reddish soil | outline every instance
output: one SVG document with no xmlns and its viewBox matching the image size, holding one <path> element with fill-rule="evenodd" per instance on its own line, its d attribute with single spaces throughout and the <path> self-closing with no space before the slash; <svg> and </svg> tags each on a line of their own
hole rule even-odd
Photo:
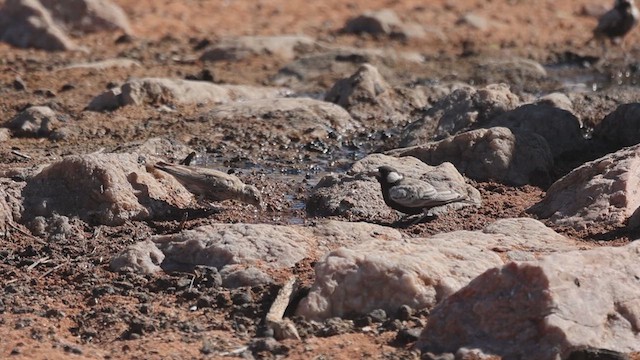
<svg viewBox="0 0 640 360">
<path fill-rule="evenodd" d="M 213 155 L 221 167 L 238 168 L 239 175 L 264 190 L 268 207 L 264 214 L 234 203 L 225 203 L 220 210 L 201 217 L 193 216 L 185 223 L 186 228 L 217 222 L 239 222 L 285 224 L 312 221 L 299 206 L 312 186 L 331 166 L 315 169 L 310 161 L 296 161 L 298 155 L 281 149 L 262 154 L 259 148 L 227 143 L 212 133 L 195 132 L 183 121 L 203 111 L 198 106 L 178 106 L 176 112 L 164 113 L 151 106 L 131 106 L 104 113 L 82 111 L 89 101 L 112 84 L 120 84 L 130 77 L 154 76 L 183 78 L 208 68 L 220 83 L 263 85 L 285 62 L 266 56 L 234 62 L 202 63 L 196 60 L 201 53 L 193 45 L 204 39 L 212 41 L 228 35 L 304 34 L 333 44 L 415 51 L 425 55 L 430 62 L 414 69 L 395 69 L 399 77 L 387 79 L 393 83 L 457 72 L 458 56 L 471 48 L 476 56 L 517 55 L 547 63 L 566 52 L 599 55 L 598 46 L 584 47 L 597 20 L 584 14 L 585 2 L 597 5 L 598 1 L 442 0 L 263 1 L 197 1 L 117 0 L 130 16 L 136 36 L 130 43 L 116 43 L 119 33 L 99 33 L 74 39 L 93 50 L 89 53 L 50 53 L 34 50 L 21 50 L 0 43 L 0 119 L 7 120 L 29 105 L 47 105 L 69 117 L 75 131 L 65 140 L 57 142 L 44 139 L 14 138 L 0 143 L 0 172 L 52 162 L 66 155 L 113 149 L 122 143 L 158 136 L 174 138 Z M 275 285 L 249 289 L 230 290 L 205 287 L 205 278 L 197 278 L 195 295 L 180 284 L 194 275 L 181 273 L 146 276 L 116 274 L 107 270 L 110 258 L 129 245 L 153 234 L 173 233 L 180 228 L 181 218 L 163 221 L 131 222 L 119 227 L 95 227 L 77 223 L 84 237 L 49 243 L 30 235 L 22 225 L 11 225 L 0 240 L 0 276 L 4 294 L 0 298 L 0 358 L 122 358 L 155 359 L 216 358 L 245 346 L 260 330 L 260 323 L 279 288 Z M 397 332 L 386 324 L 374 324 L 370 327 L 328 331 L 326 336 L 305 336 L 301 342 L 288 340 L 268 351 L 253 351 L 260 357 L 288 356 L 293 359 L 420 358 L 409 343 L 396 341 Z M 479 229 L 495 219 L 529 215 L 524 211 L 543 197 L 545 190 L 530 186 L 514 187 L 491 183 L 477 183 L 484 202 L 480 209 L 468 209 L 401 230 L 415 237 L 453 230 Z M 383 8 L 393 8 L 403 20 L 420 22 L 433 32 L 424 39 L 401 40 L 339 34 L 338 30 L 352 15 Z M 557 229 L 587 247 L 603 244 L 623 244 L 636 237 L 620 229 L 592 228 L 585 232 Z M 129 55 L 143 63 L 142 67 L 126 69 L 54 71 L 64 65 Z M 457 21 L 469 12 L 485 17 L 490 23 L 489 29 L 482 31 Z M 313 259 L 306 259 L 295 272 L 307 285 L 313 277 Z M 640 32 L 634 32 L 626 40 L 628 50 L 635 54 Z M 12 83 L 18 76 L 28 85 L 26 90 L 15 90 Z M 322 82 L 328 86 L 344 74 L 335 74 Z M 611 57 L 622 57 L 622 48 L 613 48 Z M 289 273 L 272 274 L 278 279 L 286 279 Z M 253 299 L 247 303 L 239 300 L 244 294 Z M 30 158 L 19 157 L 10 151 L 14 149 Z M 428 321 L 427 313 L 419 315 L 420 321 Z M 195 312 L 189 309 L 203 298 Z M 380 219 L 389 224 L 397 219 Z M 247 169 L 244 163 L 259 165 Z"/>
</svg>

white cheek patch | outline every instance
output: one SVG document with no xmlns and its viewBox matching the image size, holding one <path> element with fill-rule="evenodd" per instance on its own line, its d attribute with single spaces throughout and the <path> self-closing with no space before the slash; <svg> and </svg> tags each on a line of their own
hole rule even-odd
<svg viewBox="0 0 640 360">
<path fill-rule="evenodd" d="M 399 173 L 395 172 L 390 172 L 387 176 L 386 181 L 391 184 L 401 180 L 403 177 Z"/>
</svg>

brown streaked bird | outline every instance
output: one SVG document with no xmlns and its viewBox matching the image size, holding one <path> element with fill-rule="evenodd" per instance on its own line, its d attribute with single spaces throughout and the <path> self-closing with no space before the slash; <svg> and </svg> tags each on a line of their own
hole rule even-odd
<svg viewBox="0 0 640 360">
<path fill-rule="evenodd" d="M 407 178 L 390 166 L 380 166 L 377 171 L 371 173 L 377 179 L 381 186 L 384 201 L 390 207 L 396 210 L 409 215 L 425 214 L 411 224 L 420 222 L 429 215 L 428 210 L 435 207 L 457 202 L 469 202 L 467 197 L 454 191 L 446 190 L 438 190 L 428 182 L 417 179 Z"/>
<path fill-rule="evenodd" d="M 260 191 L 254 186 L 245 184 L 237 177 L 217 170 L 207 168 L 172 164 L 161 162 L 157 162 L 153 167 L 168 173 L 178 180 L 185 188 L 194 194 L 211 201 L 220 201 L 232 199 L 253 205 L 259 209 L 263 209 L 263 204 Z"/>
<path fill-rule="evenodd" d="M 637 25 L 640 14 L 633 0 L 615 0 L 613 8 L 605 13 L 598 19 L 598 23 L 596 27 L 593 31 L 593 36 L 587 43 L 591 42 L 593 40 L 600 40 L 604 49 L 606 39 L 609 39 L 613 43 L 619 43 L 622 38 L 626 35 Z"/>
</svg>

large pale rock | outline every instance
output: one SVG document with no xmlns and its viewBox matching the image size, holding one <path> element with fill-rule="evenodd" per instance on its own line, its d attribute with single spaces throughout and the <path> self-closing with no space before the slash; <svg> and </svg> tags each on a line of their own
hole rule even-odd
<svg viewBox="0 0 640 360">
<path fill-rule="evenodd" d="M 200 117 L 200 121 L 206 121 L 215 124 L 220 124 L 217 129 L 230 128 L 235 132 L 247 132 L 249 128 L 256 137 L 271 134 L 269 137 L 277 136 L 282 137 L 284 142 L 326 138 L 330 132 L 341 134 L 355 130 L 358 126 L 346 110 L 334 104 L 308 98 L 276 98 L 278 99 L 255 100 L 236 102 L 217 106 Z"/>
<path fill-rule="evenodd" d="M 112 59 L 108 59 L 100 61 L 80 63 L 78 63 L 66 66 L 56 71 L 66 71 L 80 69 L 84 69 L 102 71 L 114 68 L 125 68 L 142 67 L 141 63 L 135 60 L 124 58 L 116 58 Z"/>
<path fill-rule="evenodd" d="M 223 39 L 207 49 L 199 58 L 204 61 L 239 60 L 254 56 L 274 56 L 286 60 L 293 60 L 296 56 L 298 52 L 303 52 L 314 47 L 315 43 L 313 39 L 306 36 L 294 35 L 282 35 L 278 36 L 246 36 Z"/>
<path fill-rule="evenodd" d="M 41 3 L 49 10 L 56 21 L 61 23 L 70 30 L 84 32 L 94 32 L 108 30 L 120 30 L 128 34 L 133 34 L 126 14 L 117 4 L 109 0 L 40 0 Z"/>
<path fill-rule="evenodd" d="M 46 106 L 34 106 L 28 108 L 9 120 L 6 126 L 13 130 L 14 134 L 24 136 L 49 136 L 59 124 L 59 121 L 55 112 L 50 108 Z"/>
<path fill-rule="evenodd" d="M 616 110 L 607 115 L 598 125 L 594 130 L 593 137 L 602 140 L 611 146 L 619 149 L 626 146 L 631 146 L 640 143 L 640 103 L 631 103 L 618 106 Z"/>
<path fill-rule="evenodd" d="M 542 103 L 544 104 L 529 104 L 521 106 L 513 110 L 506 112 L 490 121 L 487 127 L 501 126 L 506 127 L 515 132 L 535 133 L 543 137 L 549 145 L 554 158 L 570 152 L 578 151 L 586 146 L 586 141 L 583 136 L 581 129 L 582 125 L 579 119 L 571 112 L 560 108 Z"/>
<path fill-rule="evenodd" d="M 235 101 L 282 97 L 287 94 L 287 90 L 280 88 L 261 87 L 238 85 L 220 85 L 207 82 L 160 78 L 143 78 L 129 81 L 119 88 L 110 89 L 94 98 L 88 106 L 88 110 L 112 110 L 119 107 L 129 105 L 140 105 L 146 103 L 160 104 L 171 103 L 183 104 L 202 103 L 221 104 Z"/>
<path fill-rule="evenodd" d="M 390 86 L 384 79 L 375 66 L 368 64 L 364 64 L 354 74 L 335 83 L 325 96 L 325 100 L 342 106 L 356 119 L 365 122 L 371 119 L 388 119 L 388 122 L 395 124 L 401 122 L 405 122 L 411 111 L 426 105 L 426 101 L 413 96 L 408 97 Z"/>
<path fill-rule="evenodd" d="M 64 1 L 52 0 L 7 0 L 0 11 L 0 39 L 17 47 L 32 47 L 51 51 L 62 50 L 82 50 L 67 35 L 66 30 L 88 32 L 119 29 L 127 33 L 132 33 L 127 17 L 120 7 L 108 0 L 68 0 Z"/>
<path fill-rule="evenodd" d="M 517 263 L 509 263 L 502 267 L 489 270 L 475 279 L 468 285 L 446 299 L 433 310 L 417 345 L 424 352 L 453 352 L 462 347 L 481 349 L 485 353 L 497 354 L 506 359 L 567 359 L 572 352 L 587 348 L 604 349 L 625 353 L 640 352 L 640 269 L 637 264 L 640 253 L 640 242 L 634 242 L 627 246 L 614 248 L 607 247 L 549 255 L 538 261 Z"/>
<path fill-rule="evenodd" d="M 543 186 L 549 186 L 554 163 L 552 154 L 548 144 L 542 137 L 534 133 L 522 131 L 513 132 L 507 128 L 501 127 L 494 127 L 487 129 L 472 130 L 435 142 L 431 142 L 411 147 L 392 150 L 386 153 L 395 156 L 411 156 L 419 159 L 427 164 L 434 166 L 446 162 L 450 162 L 464 175 L 475 180 L 483 181 L 492 180 L 515 185 L 533 184 Z"/>
<path fill-rule="evenodd" d="M 637 190 L 640 186 L 640 145 L 621 150 L 585 164 L 575 169 L 552 185 L 543 200 L 528 210 L 542 218 L 547 218 L 556 225 L 568 226 L 578 229 L 584 229 L 594 225 L 621 226 L 628 221 L 628 225 L 632 227 L 640 225 L 640 214 L 636 212 L 640 204 L 640 194 Z"/>
<path fill-rule="evenodd" d="M 375 170 L 380 166 L 386 165 L 391 166 L 408 177 L 419 178 L 429 182 L 439 190 L 453 190 L 461 194 L 466 194 L 472 202 L 479 205 L 481 200 L 478 190 L 465 183 L 464 177 L 449 163 L 444 163 L 436 167 L 429 166 L 414 157 L 405 157 L 399 158 L 378 154 L 368 156 L 354 164 L 347 174 L 328 175 L 321 179 L 312 191 L 306 207 L 309 214 L 317 216 L 328 216 L 337 215 L 370 220 L 396 213 L 384 203 L 380 187 L 375 178 L 364 174 Z M 454 203 L 431 209 L 433 215 L 471 205 L 466 203 Z"/>
<path fill-rule="evenodd" d="M 111 267 L 113 271 L 130 270 L 141 273 L 152 273 L 162 269 L 188 269 L 198 265 L 211 266 L 229 272 L 243 271 L 245 267 L 254 267 L 260 269 L 269 269 L 290 268 L 305 257 L 316 256 L 316 251 L 324 252 L 344 246 L 354 246 L 361 243 L 374 240 L 389 241 L 400 241 L 403 235 L 395 229 L 372 224 L 332 221 L 326 221 L 307 227 L 294 225 L 286 226 L 259 224 L 218 224 L 205 226 L 171 235 L 157 235 L 144 242 L 132 245 L 112 260 Z"/>
<path fill-rule="evenodd" d="M 168 214 L 172 207 L 187 207 L 193 200 L 193 196 L 171 176 L 156 177 L 145 169 L 145 157 L 137 154 L 89 154 L 69 156 L 47 167 L 28 181 L 23 191 L 25 209 L 22 216 L 28 219 L 37 216 L 50 216 L 55 213 L 70 216 L 76 216 L 88 222 L 110 225 L 119 225 L 128 220 L 140 220 Z"/>
<path fill-rule="evenodd" d="M 303 299 L 297 309 L 297 314 L 313 320 L 320 320 L 337 316 L 365 314 L 375 309 L 383 309 L 389 313 L 395 313 L 401 305 L 408 305 L 416 309 L 432 308 L 486 270 L 503 264 L 502 255 L 506 258 L 532 258 L 541 253 L 576 249 L 574 243 L 549 229 L 534 219 L 507 219 L 490 225 L 482 231 L 460 231 L 442 234 L 429 238 L 394 241 L 373 240 L 356 246 L 341 248 L 327 254 L 315 267 L 316 279 L 307 297 Z"/>
<path fill-rule="evenodd" d="M 161 235 L 155 236 L 151 239 L 165 255 L 165 262 L 187 265 L 204 265 L 221 268 L 227 265 L 238 264 L 260 265 L 273 268 L 287 268 L 291 267 L 308 255 L 311 240 L 306 232 L 298 227 L 260 224 L 216 224 L 204 226 L 191 230 L 186 230 L 174 235 Z"/>
<path fill-rule="evenodd" d="M 4 5 L 0 10 L 0 40 L 15 46 L 24 48 L 31 47 L 50 51 L 71 50 L 78 50 L 79 48 L 67 35 L 63 29 L 55 22 L 50 12 L 37 0 L 6 0 Z"/>
<path fill-rule="evenodd" d="M 436 139 L 441 139 L 450 135 L 458 133 L 467 129 L 473 125 L 484 124 L 501 114 L 517 107 L 520 103 L 519 98 L 509 90 L 508 86 L 501 84 L 494 84 L 479 90 L 469 87 L 457 89 L 437 102 L 434 106 L 427 110 L 424 117 L 408 125 L 402 132 L 401 146 L 413 146 Z"/>
</svg>

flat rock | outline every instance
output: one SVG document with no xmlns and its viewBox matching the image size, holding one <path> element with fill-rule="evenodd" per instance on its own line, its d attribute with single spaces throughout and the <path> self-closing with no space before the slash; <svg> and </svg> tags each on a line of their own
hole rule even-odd
<svg viewBox="0 0 640 360">
<path fill-rule="evenodd" d="M 434 140 L 441 139 L 468 129 L 473 125 L 485 124 L 499 115 L 515 108 L 520 104 L 519 98 L 509 90 L 508 86 L 501 84 L 494 84 L 479 90 L 469 87 L 460 88 L 447 95 L 426 111 L 425 115 L 420 119 L 410 124 L 403 129 L 400 145 L 404 147 L 417 145 Z"/>
<path fill-rule="evenodd" d="M 145 155 L 128 154 L 90 154 L 69 156 L 45 168 L 36 175 L 28 180 L 22 193 L 24 200 L 24 209 L 23 216 L 27 220 L 36 216 L 50 216 L 54 213 L 69 216 L 76 216 L 91 223 L 110 225 L 122 225 L 125 221 L 147 219 L 168 214 L 175 207 L 184 208 L 193 202 L 193 196 L 171 176 L 156 177 L 145 170 Z"/>
<path fill-rule="evenodd" d="M 606 116 L 596 127 L 593 134 L 594 138 L 604 141 L 610 146 L 619 149 L 623 147 L 636 145 L 640 142 L 640 103 L 630 103 L 618 106 L 615 110 Z"/>
<path fill-rule="evenodd" d="M 217 104 L 240 101 L 280 97 L 286 95 L 288 91 L 281 88 L 260 87 L 239 85 L 219 85 L 208 82 L 161 78 L 143 78 L 130 80 L 119 88 L 110 89 L 94 98 L 90 103 L 87 108 L 94 111 L 111 110 L 128 105 L 139 105 L 147 103 L 156 104 L 165 104 L 169 103 L 178 104 L 206 103 Z"/>
<path fill-rule="evenodd" d="M 543 137 L 549 145 L 553 156 L 555 158 L 567 153 L 579 151 L 584 148 L 587 144 L 582 134 L 582 123 L 573 113 L 564 109 L 543 103 L 536 104 L 527 104 L 499 115 L 487 124 L 486 127 L 502 126 L 510 129 L 515 132 L 535 133 Z"/>
<path fill-rule="evenodd" d="M 13 130 L 14 134 L 19 136 L 46 137 L 50 135 L 55 129 L 59 125 L 59 121 L 55 112 L 50 108 L 46 106 L 33 106 L 26 109 L 8 121 L 6 125 L 9 128 Z"/>
<path fill-rule="evenodd" d="M 138 67 L 142 66 L 141 63 L 135 60 L 124 58 L 116 58 L 112 59 L 108 59 L 94 62 L 79 63 L 66 66 L 56 71 L 64 71 L 80 69 L 99 70 L 104 70 L 112 68 L 129 68 Z"/>
<path fill-rule="evenodd" d="M 466 184 L 464 179 L 451 163 L 444 163 L 436 167 L 429 166 L 414 157 L 405 157 L 399 158 L 378 154 L 368 156 L 354 164 L 347 174 L 331 174 L 322 178 L 314 188 L 307 203 L 307 212 L 314 216 L 329 216 L 338 215 L 358 219 L 365 219 L 369 220 L 392 215 L 396 212 L 384 203 L 379 183 L 374 178 L 365 174 L 385 165 L 391 166 L 408 177 L 419 178 L 429 182 L 438 189 L 445 190 L 453 190 L 461 194 L 466 194 L 470 200 L 476 204 L 481 204 L 480 193 L 470 185 Z M 431 209 L 433 215 L 471 205 L 466 203 L 453 203 L 444 206 Z"/>
<path fill-rule="evenodd" d="M 623 247 L 602 247 L 585 251 L 574 251 L 549 255 L 537 261 L 525 262 L 514 262 L 486 271 L 457 292 L 446 299 L 433 310 L 416 346 L 424 352 L 454 352 L 461 347 L 474 348 L 509 359 L 566 359 L 571 354 L 588 348 L 609 350 L 622 353 L 640 352 L 640 301 L 638 295 L 640 291 L 640 271 L 637 265 L 637 260 L 640 253 L 640 242 L 635 242 Z"/>
<path fill-rule="evenodd" d="M 536 133 L 519 130 L 514 132 L 504 127 L 493 127 L 488 129 L 473 130 L 449 137 L 439 141 L 426 143 L 412 147 L 396 149 L 385 153 L 394 156 L 411 156 L 419 159 L 429 165 L 435 166 L 444 162 L 450 162 L 464 175 L 477 181 L 495 181 L 515 185 L 533 184 L 543 186 L 550 185 L 554 161 L 550 148 L 545 139 Z"/>
<path fill-rule="evenodd" d="M 536 220 L 530 219 L 505 219 L 490 225 L 482 231 L 458 231 L 420 239 L 406 238 L 400 241 L 375 240 L 329 252 L 315 267 L 316 279 L 307 297 L 302 300 L 295 313 L 311 320 L 322 320 L 332 317 L 340 317 L 366 314 L 375 309 L 382 309 L 389 313 L 395 313 L 401 305 L 408 305 L 415 309 L 430 309 L 467 284 L 474 278 L 487 270 L 503 264 L 503 259 L 524 257 L 533 258 L 541 253 L 575 249 L 574 242 L 552 231 Z"/>
<path fill-rule="evenodd" d="M 164 160 L 174 163 L 178 163 L 187 157 L 191 153 L 195 151 L 194 149 L 177 140 L 163 137 L 157 137 L 144 140 L 131 142 L 119 146 L 112 152 L 121 153 L 133 153 L 158 157 Z"/>
<path fill-rule="evenodd" d="M 325 96 L 325 100 L 339 105 L 347 109 L 353 118 L 364 123 L 372 119 L 388 119 L 388 123 L 397 124 L 406 121 L 412 111 L 426 105 L 426 99 L 418 97 L 413 93 L 398 91 L 389 85 L 379 72 L 377 68 L 370 64 L 364 64 L 350 77 L 338 80 Z"/>
<path fill-rule="evenodd" d="M 290 63 L 286 64 L 272 79 L 272 83 L 277 86 L 283 86 L 294 88 L 297 92 L 324 93 L 326 89 L 325 81 L 332 80 L 330 84 L 342 78 L 348 77 L 357 71 L 363 64 L 368 63 L 378 68 L 383 76 L 395 77 L 393 68 L 400 67 L 404 64 L 412 64 L 424 62 L 424 58 L 420 53 L 398 52 L 388 49 L 339 47 L 333 48 L 329 47 L 325 51 L 315 54 L 303 56 Z"/>
<path fill-rule="evenodd" d="M 266 135 L 270 138 L 281 137 L 281 142 L 285 143 L 326 138 L 329 133 L 342 134 L 356 130 L 358 126 L 346 110 L 334 104 L 308 98 L 274 98 L 276 99 L 252 100 L 237 102 L 216 106 L 211 110 L 199 116 L 199 120 L 217 125 L 218 130 L 223 132 L 228 128 L 236 134 L 241 133 L 247 133 L 247 129 L 251 129 L 253 136 L 258 137 Z"/>
<path fill-rule="evenodd" d="M 629 226 L 634 227 L 640 225 L 640 215 L 635 212 L 640 205 L 640 196 L 636 190 L 640 185 L 640 178 L 636 175 L 640 170 L 640 145 L 621 150 L 585 164 L 575 169 L 565 176 L 554 183 L 547 191 L 545 198 L 540 202 L 531 207 L 528 211 L 557 225 L 568 226 L 578 229 L 585 229 L 591 226 L 621 226 L 628 222 Z"/>
<path fill-rule="evenodd" d="M 49 51 L 78 50 L 80 49 L 69 37 L 59 24 L 55 22 L 49 10 L 43 6 L 43 4 L 37 0 L 6 0 L 4 5 L 0 10 L 0 40 L 17 47 L 26 48 L 32 47 Z"/>
<path fill-rule="evenodd" d="M 152 273 L 161 269 L 172 270 L 187 270 L 199 265 L 216 267 L 227 274 L 235 273 L 238 281 L 251 278 L 257 272 L 248 269 L 253 268 L 260 272 L 264 269 L 290 268 L 305 257 L 314 256 L 316 251 L 324 252 L 344 246 L 354 246 L 363 242 L 378 240 L 390 241 L 402 239 L 401 233 L 394 229 L 373 224 L 332 221 L 322 221 L 310 227 L 292 225 L 286 226 L 259 224 L 219 224 L 204 226 L 175 234 L 153 236 L 150 240 L 131 246 L 112 260 L 112 270 L 117 271 L 130 269 L 141 273 Z M 149 242 L 162 253 L 162 258 L 158 257 L 156 251 L 150 248 Z M 263 275 L 257 278 L 264 279 Z"/>
<path fill-rule="evenodd" d="M 215 267 L 220 269 L 227 265 L 239 264 L 248 265 L 259 265 L 270 268 L 290 268 L 309 254 L 311 239 L 305 231 L 293 226 L 283 226 L 260 224 L 216 224 L 199 227 L 191 230 L 185 230 L 177 234 L 152 236 L 151 240 L 166 255 L 162 268 L 180 268 L 186 266 L 203 265 Z"/>
<path fill-rule="evenodd" d="M 274 56 L 286 60 L 293 60 L 299 52 L 303 53 L 311 49 L 315 46 L 315 42 L 311 37 L 296 35 L 281 35 L 279 36 L 246 36 L 229 38 L 223 39 L 205 50 L 199 59 L 205 61 L 239 60 L 255 56 Z"/>
</svg>

